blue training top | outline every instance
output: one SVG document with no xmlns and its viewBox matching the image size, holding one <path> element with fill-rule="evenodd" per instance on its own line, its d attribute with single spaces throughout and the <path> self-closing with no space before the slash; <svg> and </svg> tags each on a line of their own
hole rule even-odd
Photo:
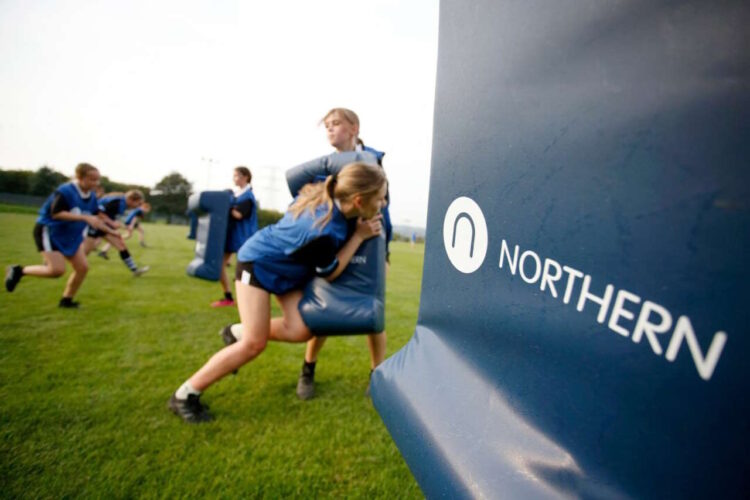
<svg viewBox="0 0 750 500">
<path fill-rule="evenodd" d="M 83 233 L 87 225 L 85 221 L 69 221 L 54 219 L 52 215 L 52 203 L 59 194 L 66 207 L 65 211 L 75 214 L 93 215 L 98 213 L 98 205 L 96 196 L 92 191 L 84 195 L 75 182 L 70 182 L 61 185 L 49 196 L 41 208 L 37 223 L 48 226 L 50 239 L 55 247 L 64 255 L 70 257 L 74 255 L 83 240 Z"/>
<path fill-rule="evenodd" d="M 357 161 L 368 163 L 382 167 L 382 161 L 385 153 L 365 145 L 361 150 L 341 152 L 336 152 L 309 161 L 287 170 L 286 178 L 292 196 L 296 196 L 301 188 L 308 183 L 322 181 L 329 175 L 336 174 L 347 164 Z M 388 204 L 382 210 L 387 248 L 392 238 L 393 229 Z"/>
<path fill-rule="evenodd" d="M 234 197 L 231 204 L 231 208 L 239 210 L 243 214 L 243 219 L 235 219 L 230 213 L 225 248 L 226 253 L 236 253 L 240 248 L 251 236 L 257 232 L 258 228 L 257 204 L 252 189 L 248 188 L 238 196 Z"/>
<path fill-rule="evenodd" d="M 127 207 L 126 199 L 124 195 L 117 195 L 113 196 L 105 196 L 99 200 L 99 210 L 106 213 L 113 220 L 124 213 Z"/>
<path fill-rule="evenodd" d="M 257 232 L 243 244 L 238 253 L 237 258 L 239 262 L 252 262 L 255 276 L 265 289 L 278 295 L 300 288 L 313 278 L 315 274 L 324 276 L 332 273 L 338 265 L 336 254 L 347 240 L 347 220 L 334 204 L 331 220 L 323 227 L 314 226 L 315 221 L 323 217 L 328 209 L 324 203 L 316 208 L 314 216 L 307 210 L 295 218 L 288 210 L 280 221 Z M 315 248 L 313 252 L 306 251 Z"/>
<path fill-rule="evenodd" d="M 143 217 L 144 212 L 143 212 L 142 208 L 138 207 L 137 207 L 130 212 L 126 218 L 124 222 L 126 226 L 130 224 L 136 217 Z"/>
</svg>

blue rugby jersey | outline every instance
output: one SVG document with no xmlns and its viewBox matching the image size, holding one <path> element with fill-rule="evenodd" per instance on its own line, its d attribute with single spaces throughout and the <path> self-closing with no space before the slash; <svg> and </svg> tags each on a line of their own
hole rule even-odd
<svg viewBox="0 0 750 500">
<path fill-rule="evenodd" d="M 99 210 L 105 213 L 113 220 L 124 213 L 127 208 L 125 196 L 120 195 L 118 196 L 105 196 L 99 200 Z"/>
<path fill-rule="evenodd" d="M 136 217 L 143 217 L 144 212 L 143 212 L 142 208 L 138 207 L 137 207 L 130 212 L 125 219 L 124 223 L 126 226 L 130 224 Z"/>
<path fill-rule="evenodd" d="M 39 212 L 37 223 L 45 225 L 49 228 L 50 239 L 56 248 L 60 250 L 64 255 L 69 257 L 74 255 L 83 240 L 83 232 L 87 225 L 85 221 L 67 221 L 52 218 L 52 205 L 57 195 L 61 196 L 69 212 L 75 214 L 93 215 L 98 213 L 98 206 L 97 199 L 94 193 L 89 191 L 85 196 L 74 182 L 69 182 L 58 187 L 46 200 Z"/>
<path fill-rule="evenodd" d="M 280 221 L 257 232 L 241 246 L 238 252 L 238 262 L 252 262 L 256 278 L 267 290 L 278 295 L 300 288 L 317 274 L 325 276 L 333 272 L 338 264 L 336 253 L 343 246 L 347 239 L 347 220 L 338 208 L 334 205 L 331 219 L 324 227 L 314 226 L 316 220 L 324 216 L 327 210 L 326 204 L 316 208 L 314 215 L 305 210 L 296 220 L 288 210 Z M 311 258 L 305 250 L 312 247 L 327 249 Z"/>
<path fill-rule="evenodd" d="M 250 213 L 241 219 L 235 219 L 230 214 L 225 247 L 225 253 L 236 253 L 240 248 L 258 229 L 257 203 L 251 188 L 248 188 L 232 200 L 232 208 L 237 208 L 241 205 L 244 206 L 251 205 Z"/>
</svg>

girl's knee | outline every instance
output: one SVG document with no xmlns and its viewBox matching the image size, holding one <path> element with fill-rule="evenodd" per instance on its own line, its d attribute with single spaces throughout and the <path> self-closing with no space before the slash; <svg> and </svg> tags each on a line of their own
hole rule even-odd
<svg viewBox="0 0 750 500">
<path fill-rule="evenodd" d="M 74 267 L 75 272 L 79 275 L 85 275 L 88 271 L 89 267 L 88 262 L 84 262 L 76 264 Z"/>
<path fill-rule="evenodd" d="M 60 277 L 64 274 L 65 270 L 64 266 L 49 266 L 49 270 L 50 274 L 51 277 L 56 278 Z"/>
<path fill-rule="evenodd" d="M 249 338 L 243 335 L 243 339 L 239 343 L 240 347 L 248 360 L 252 359 L 260 354 L 265 350 L 267 343 L 267 339 L 255 339 Z"/>
</svg>

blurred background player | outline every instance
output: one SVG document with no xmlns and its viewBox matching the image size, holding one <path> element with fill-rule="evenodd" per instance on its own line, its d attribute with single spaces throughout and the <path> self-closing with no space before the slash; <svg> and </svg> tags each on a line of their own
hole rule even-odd
<svg viewBox="0 0 750 500">
<path fill-rule="evenodd" d="M 125 193 L 108 193 L 99 202 L 99 215 L 110 228 L 115 229 L 121 227 L 121 223 L 116 220 L 128 208 L 134 209 L 140 207 L 144 200 L 142 192 L 138 190 L 130 190 Z M 122 261 L 135 277 L 140 276 L 149 270 L 149 266 L 138 267 L 129 252 L 120 233 L 116 231 L 112 232 L 105 232 L 95 227 L 89 226 L 84 244 L 84 248 L 87 255 L 98 245 L 99 239 L 103 237 L 118 250 Z M 108 258 L 105 253 L 104 258 Z"/>
<path fill-rule="evenodd" d="M 101 231 L 103 235 L 117 233 L 97 216 L 99 209 L 95 191 L 99 184 L 100 174 L 97 168 L 87 163 L 82 163 L 76 166 L 75 180 L 61 185 L 49 196 L 41 208 L 33 232 L 35 242 L 44 264 L 24 266 L 19 265 L 7 266 L 5 278 L 5 287 L 8 292 L 12 292 L 23 276 L 33 276 L 45 278 L 57 278 L 65 273 L 65 260 L 69 261 L 73 269 L 58 306 L 64 308 L 77 308 L 80 304 L 73 299 L 88 272 L 88 264 L 83 246 L 83 235 L 87 225 Z"/>
<path fill-rule="evenodd" d="M 237 252 L 244 242 L 252 236 L 258 228 L 257 202 L 254 196 L 251 185 L 252 175 L 249 169 L 243 166 L 239 166 L 234 169 L 233 176 L 233 181 L 236 187 L 234 192 L 227 231 L 223 261 L 221 267 L 220 282 L 224 294 L 223 298 L 212 303 L 211 307 L 223 307 L 235 305 L 231 290 L 231 284 L 227 276 L 226 270 L 232 255 Z"/>
<path fill-rule="evenodd" d="M 147 247 L 145 240 L 145 232 L 140 223 L 141 223 L 146 214 L 150 213 L 151 207 L 149 203 L 144 201 L 140 206 L 133 209 L 129 212 L 124 221 L 126 233 L 123 237 L 124 240 L 131 238 L 134 230 L 138 231 L 139 237 L 139 243 L 141 247 Z M 106 242 L 97 253 L 101 257 L 108 260 L 108 256 L 107 252 L 111 246 L 110 242 Z"/>
</svg>

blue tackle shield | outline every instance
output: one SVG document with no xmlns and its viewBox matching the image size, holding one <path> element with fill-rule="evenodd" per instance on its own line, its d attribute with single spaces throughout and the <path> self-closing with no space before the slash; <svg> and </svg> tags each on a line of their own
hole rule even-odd
<svg viewBox="0 0 750 500">
<path fill-rule="evenodd" d="M 533 0 L 528 2 L 443 0 L 440 7 L 439 48 L 425 259 L 418 323 L 412 340 L 373 373 L 371 392 L 374 404 L 427 498 L 743 498 L 750 492 L 750 369 L 746 357 L 750 352 L 750 258 L 750 51 L 747 46 L 750 3 L 739 0 L 717 2 Z"/>
<path fill-rule="evenodd" d="M 204 191 L 190 196 L 188 200 L 188 213 L 198 215 L 198 221 L 195 240 L 195 257 L 189 264 L 187 268 L 188 275 L 208 280 L 215 281 L 219 280 L 222 265 L 228 224 L 228 220 L 232 198 L 232 193 L 227 191 Z"/>
<path fill-rule="evenodd" d="M 331 283 L 321 278 L 315 278 L 306 286 L 303 297 L 298 307 L 305 323 L 314 335 L 342 335 L 380 333 L 385 329 L 385 261 L 386 250 L 384 230 L 380 237 L 371 238 L 361 245 L 344 271 Z M 315 159 L 288 170 L 286 176 L 292 196 L 296 196 L 299 190 L 307 183 L 319 181 L 329 175 L 336 173 L 349 163 L 356 161 L 369 161 L 376 165 L 376 157 L 372 154 L 365 151 L 338 153 Z"/>
</svg>

